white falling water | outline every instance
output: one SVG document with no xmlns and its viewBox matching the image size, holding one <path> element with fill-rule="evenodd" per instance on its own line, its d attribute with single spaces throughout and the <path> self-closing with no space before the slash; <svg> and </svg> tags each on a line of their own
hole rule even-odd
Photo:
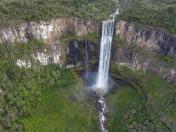
<svg viewBox="0 0 176 132">
<path fill-rule="evenodd" d="M 116 11 L 116 12 L 111 15 L 109 20 L 105 21 L 103 21 L 102 31 L 101 46 L 100 53 L 99 66 L 97 79 L 96 83 L 95 90 L 98 95 L 100 95 L 100 99 L 99 97 L 98 102 L 100 104 L 101 108 L 98 113 L 99 113 L 99 120 L 101 132 L 108 132 L 105 125 L 107 120 L 106 117 L 107 112 L 108 114 L 108 108 L 106 104 L 106 102 L 103 96 L 107 93 L 109 88 L 108 87 L 108 82 L 109 74 L 108 76 L 109 70 L 109 66 L 111 54 L 111 48 L 113 36 L 114 28 L 115 17 L 119 14 L 119 8 L 118 8 Z M 118 6 L 119 7 L 119 4 L 118 0 Z"/>
<path fill-rule="evenodd" d="M 109 70 L 109 66 L 111 54 L 111 48 L 113 36 L 114 28 L 115 17 L 119 14 L 119 8 L 118 8 L 115 13 L 114 12 L 111 16 L 110 15 L 111 19 L 104 21 L 103 22 L 102 30 L 101 45 L 100 53 L 99 66 L 97 80 L 96 85 L 96 89 L 95 89 L 98 94 L 104 95 L 108 90 L 108 81 L 109 75 L 108 77 Z"/>
<path fill-rule="evenodd" d="M 108 77 L 109 65 L 111 53 L 111 46 L 113 37 L 114 25 L 114 19 L 111 20 L 103 21 L 102 33 L 101 44 L 100 54 L 99 65 L 97 80 L 96 85 L 96 90 L 98 90 L 100 92 L 106 93 L 108 89 Z"/>
</svg>

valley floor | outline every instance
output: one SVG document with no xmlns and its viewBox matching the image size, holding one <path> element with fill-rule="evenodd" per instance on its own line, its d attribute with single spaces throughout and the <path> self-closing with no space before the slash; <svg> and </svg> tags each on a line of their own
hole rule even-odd
<svg viewBox="0 0 176 132">
<path fill-rule="evenodd" d="M 27 132 L 94 132 L 99 131 L 98 125 L 97 122 L 97 117 L 96 113 L 95 108 L 90 102 L 88 102 L 83 86 L 82 80 L 72 71 L 70 70 L 66 70 L 61 78 L 61 79 L 58 86 L 56 87 L 49 88 L 45 90 L 42 96 L 42 101 L 38 103 L 37 107 L 32 113 L 30 118 L 24 120 L 25 128 Z"/>
<path fill-rule="evenodd" d="M 176 121 L 176 112 L 175 108 L 176 104 L 175 97 L 176 91 L 175 87 L 167 83 L 167 82 L 152 74 L 148 73 L 144 75 L 137 71 L 132 71 L 129 69 L 122 67 L 115 66 L 115 68 L 111 68 L 111 73 L 113 69 L 113 77 L 117 80 L 123 80 L 127 81 L 119 84 L 117 88 L 110 92 L 106 97 L 108 104 L 110 112 L 108 116 L 107 128 L 109 129 L 109 132 L 114 132 L 133 131 L 135 132 L 140 131 L 147 132 L 160 131 L 166 132 L 175 131 Z M 83 88 L 83 83 L 81 78 L 74 71 L 70 70 L 66 70 L 61 78 L 59 85 L 56 87 L 50 88 L 45 90 L 42 96 L 42 101 L 38 103 L 37 107 L 32 113 L 30 118 L 24 120 L 25 128 L 28 132 L 98 132 L 100 131 L 98 126 L 97 113 L 95 108 L 95 104 L 90 101 L 90 97 L 87 96 Z"/>
</svg>

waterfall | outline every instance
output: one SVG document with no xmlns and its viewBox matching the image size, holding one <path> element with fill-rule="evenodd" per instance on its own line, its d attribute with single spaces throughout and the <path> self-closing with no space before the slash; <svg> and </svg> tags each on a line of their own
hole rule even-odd
<svg viewBox="0 0 176 132">
<path fill-rule="evenodd" d="M 103 21 L 102 29 L 101 46 L 100 53 L 99 66 L 97 78 L 96 84 L 96 88 L 95 90 L 98 94 L 103 95 L 108 91 L 108 81 L 109 75 L 108 77 L 109 70 L 109 66 L 111 54 L 111 48 L 113 36 L 114 28 L 115 17 L 119 14 L 119 8 L 117 8 L 116 12 L 111 15 L 111 19 L 109 19 L 105 21 Z"/>
<path fill-rule="evenodd" d="M 99 62 L 98 77 L 97 75 L 96 89 L 95 89 L 97 94 L 101 96 L 100 97 L 98 101 L 99 105 L 100 103 L 101 109 L 99 112 L 99 119 L 101 132 L 108 132 L 108 131 L 105 127 L 106 120 L 107 120 L 105 115 L 108 111 L 106 103 L 104 98 L 103 95 L 107 93 L 108 89 L 108 81 L 109 75 L 108 77 L 109 66 L 111 54 L 111 48 L 113 36 L 114 27 L 114 23 L 115 19 L 114 18 L 106 21 L 103 21 L 102 33 L 101 42 L 100 57 Z"/>
<path fill-rule="evenodd" d="M 113 36 L 114 30 L 115 17 L 119 14 L 119 3 L 117 0 L 118 4 L 118 7 L 115 13 L 114 13 L 109 17 L 112 18 L 105 21 L 103 21 L 102 30 L 101 44 L 100 51 L 99 67 L 98 72 L 95 88 L 96 93 L 100 96 L 98 100 L 99 105 L 100 103 L 100 108 L 101 108 L 99 112 L 99 120 L 101 132 L 108 132 L 105 125 L 107 120 L 106 117 L 107 112 L 108 114 L 108 108 L 106 104 L 106 102 L 104 96 L 108 91 L 109 87 L 108 88 L 109 72 L 109 66 L 111 54 L 111 49 Z"/>
<path fill-rule="evenodd" d="M 100 92 L 106 93 L 106 92 L 108 89 L 108 77 L 109 65 L 111 53 L 111 46 L 113 37 L 114 25 L 114 19 L 111 20 L 103 21 L 102 33 L 101 42 L 100 57 L 99 62 L 99 66 L 97 79 L 96 86 L 96 91 L 98 90 Z"/>
</svg>

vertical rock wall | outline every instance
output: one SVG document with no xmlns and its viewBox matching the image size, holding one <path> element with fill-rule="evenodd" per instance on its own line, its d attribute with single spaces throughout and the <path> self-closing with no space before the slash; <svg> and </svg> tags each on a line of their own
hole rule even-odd
<svg viewBox="0 0 176 132">
<path fill-rule="evenodd" d="M 99 24 L 98 23 L 93 21 L 89 21 L 85 22 L 81 21 L 74 17 L 68 17 L 66 18 L 61 18 L 52 20 L 47 22 L 43 21 L 39 22 L 40 23 L 34 22 L 24 23 L 20 25 L 13 27 L 13 26 L 6 29 L 1 29 L 0 32 L 0 43 L 9 43 L 26 42 L 31 39 L 42 40 L 48 44 L 50 44 L 57 36 L 57 38 L 63 35 L 64 33 L 69 32 L 75 33 L 77 36 L 81 36 L 85 34 L 85 27 L 87 30 L 86 34 L 87 33 L 94 32 L 98 32 L 99 28 Z"/>
<path fill-rule="evenodd" d="M 160 31 L 156 29 L 149 27 L 144 27 L 130 23 L 121 20 L 117 22 L 116 29 L 116 35 L 117 35 L 121 38 L 127 41 L 129 45 L 130 44 L 136 44 L 136 45 L 144 48 L 148 48 L 148 49 L 160 51 L 162 53 L 166 55 L 176 56 L 176 37 Z"/>
<path fill-rule="evenodd" d="M 176 84 L 176 60 L 173 60 L 174 66 L 168 66 L 166 61 L 164 64 L 162 61 L 158 61 L 159 58 L 155 58 L 158 56 L 153 56 L 151 55 L 156 54 L 159 52 L 164 55 L 168 55 L 174 59 L 176 58 L 176 37 L 161 31 L 157 29 L 155 29 L 151 27 L 147 27 L 134 24 L 126 22 L 122 20 L 119 20 L 116 25 L 116 37 L 126 41 L 127 47 L 118 48 L 114 48 L 112 58 L 113 62 L 122 65 L 126 65 L 134 69 L 135 69 L 152 72 L 169 81 Z M 141 50 L 139 51 L 138 52 L 129 48 L 127 48 L 133 45 L 137 50 Z"/>
</svg>

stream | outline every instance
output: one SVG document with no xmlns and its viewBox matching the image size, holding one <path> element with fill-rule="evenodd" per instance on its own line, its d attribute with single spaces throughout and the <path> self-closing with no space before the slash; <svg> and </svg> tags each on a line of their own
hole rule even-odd
<svg viewBox="0 0 176 132">
<path fill-rule="evenodd" d="M 106 116 L 108 112 L 108 108 L 105 100 L 103 96 L 101 96 L 98 100 L 98 104 L 100 105 L 100 109 L 98 110 L 98 114 L 100 126 L 101 132 L 108 132 L 108 131 L 105 126 L 107 120 Z"/>
</svg>

